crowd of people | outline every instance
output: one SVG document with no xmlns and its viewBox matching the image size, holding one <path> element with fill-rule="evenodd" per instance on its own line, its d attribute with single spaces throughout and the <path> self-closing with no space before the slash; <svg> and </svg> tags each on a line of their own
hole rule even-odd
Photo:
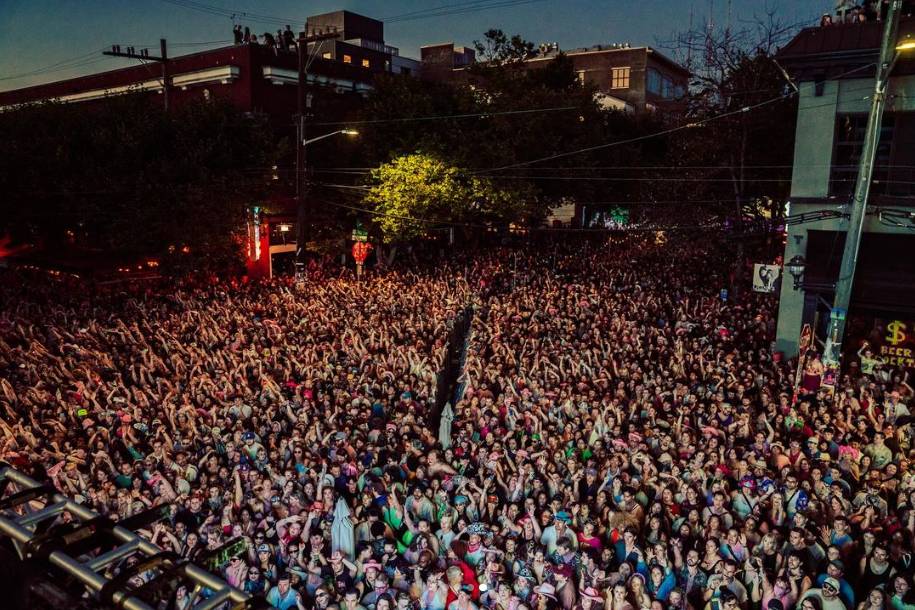
<svg viewBox="0 0 915 610">
<path fill-rule="evenodd" d="M 296 52 L 298 43 L 296 34 L 293 31 L 290 25 L 286 25 L 284 29 L 278 29 L 275 34 L 269 32 L 265 32 L 260 36 L 251 32 L 250 27 L 237 24 L 233 25 L 233 42 L 237 45 L 247 44 L 256 45 L 263 45 L 276 53 L 283 52 Z"/>
<path fill-rule="evenodd" d="M 832 397 L 821 384 L 812 358 L 795 397 L 795 362 L 772 352 L 777 306 L 774 297 L 743 290 L 722 299 L 729 272 L 729 246 L 709 240 L 660 240 L 641 235 L 517 250 L 503 249 L 370 272 L 358 283 L 345 271 L 315 270 L 301 287 L 282 280 L 97 291 L 22 278 L 9 271 L 0 277 L 0 457 L 18 467 L 41 473 L 60 490 L 103 514 L 119 520 L 162 504 L 171 510 L 141 534 L 192 562 L 228 545 L 239 551 L 217 568 L 227 581 L 283 610 L 827 610 L 911 610 L 915 497 L 907 374 L 896 369 L 877 377 L 874 366 L 847 368 Z M 435 395 L 450 324 L 469 305 L 474 311 L 452 416 L 439 427 Z M 191 596 L 180 588 L 172 606 L 184 610 Z M 352 529 L 337 528 L 346 512 Z"/>
</svg>

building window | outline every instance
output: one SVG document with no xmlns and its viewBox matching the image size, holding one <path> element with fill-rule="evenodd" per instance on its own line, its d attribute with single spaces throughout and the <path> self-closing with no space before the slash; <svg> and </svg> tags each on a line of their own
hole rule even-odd
<svg viewBox="0 0 915 610">
<path fill-rule="evenodd" d="M 647 92 L 660 96 L 662 91 L 662 78 L 661 74 L 657 69 L 649 68 L 647 72 Z"/>
<path fill-rule="evenodd" d="M 669 77 L 665 76 L 662 79 L 662 97 L 665 99 L 672 99 L 674 96 L 674 88 L 673 81 Z"/>
<path fill-rule="evenodd" d="M 858 166 L 861 156 L 868 118 L 867 114 L 845 114 L 837 116 L 835 138 L 830 175 L 830 194 L 836 196 L 847 196 L 853 192 L 858 172 Z M 899 116 L 888 113 L 884 115 L 872 175 L 871 192 L 875 194 L 894 193 L 903 188 L 911 192 L 911 185 L 896 184 L 892 185 L 888 184 L 889 174 L 888 169 L 898 163 L 892 157 L 912 157 L 901 149 L 898 155 L 893 154 Z M 915 124 L 911 120 L 902 122 L 909 124 L 910 131 Z"/>
<path fill-rule="evenodd" d="M 577 78 L 578 82 L 582 85 L 586 85 L 586 73 L 584 70 L 581 70 L 577 71 Z"/>
<path fill-rule="evenodd" d="M 361 64 L 363 68 L 370 68 L 370 63 L 369 59 L 362 59 L 362 60 Z"/>
<path fill-rule="evenodd" d="M 814 82 L 814 96 L 819 97 L 823 96 L 825 91 L 825 75 L 817 75 Z"/>
<path fill-rule="evenodd" d="M 611 88 L 616 89 L 628 89 L 630 86 L 630 67 L 621 67 L 619 68 L 612 68 L 611 73 Z"/>
<path fill-rule="evenodd" d="M 322 58 L 326 60 L 328 60 L 332 59 L 332 53 L 330 52 L 325 52 L 322 54 Z"/>
<path fill-rule="evenodd" d="M 351 64 L 352 63 L 352 59 L 351 55 L 348 54 L 344 54 L 343 57 L 343 63 Z"/>
</svg>

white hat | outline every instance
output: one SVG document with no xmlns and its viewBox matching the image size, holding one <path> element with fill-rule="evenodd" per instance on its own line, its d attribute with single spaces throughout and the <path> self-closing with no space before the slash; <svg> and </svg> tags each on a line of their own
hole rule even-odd
<svg viewBox="0 0 915 610">
<path fill-rule="evenodd" d="M 539 586 L 534 588 L 534 592 L 540 595 L 547 597 L 555 601 L 557 600 L 555 593 L 555 587 L 548 583 L 544 583 Z"/>
</svg>

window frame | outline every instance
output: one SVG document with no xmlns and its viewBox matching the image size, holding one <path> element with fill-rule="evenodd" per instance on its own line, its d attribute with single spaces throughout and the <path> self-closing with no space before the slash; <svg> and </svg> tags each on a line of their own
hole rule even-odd
<svg viewBox="0 0 915 610">
<path fill-rule="evenodd" d="M 663 88 L 663 74 L 655 68 L 649 67 L 646 72 L 646 82 L 645 84 L 646 92 L 658 97 L 661 97 Z M 652 89 L 652 79 L 655 78 L 657 87 L 656 89 Z"/>
<path fill-rule="evenodd" d="M 610 88 L 616 90 L 631 89 L 631 66 L 618 66 L 610 68 Z M 618 75 L 616 71 L 620 71 L 622 74 Z"/>
</svg>

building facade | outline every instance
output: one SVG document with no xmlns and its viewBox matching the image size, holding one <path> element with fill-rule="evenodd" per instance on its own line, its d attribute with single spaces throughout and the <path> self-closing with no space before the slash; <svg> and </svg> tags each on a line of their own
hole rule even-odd
<svg viewBox="0 0 915 610">
<path fill-rule="evenodd" d="M 213 97 L 226 99 L 245 111 L 288 116 L 296 112 L 297 54 L 293 51 L 282 51 L 255 44 L 241 44 L 175 57 L 169 60 L 169 102 L 179 105 L 188 100 Z M 342 94 L 353 93 L 363 95 L 372 88 L 373 77 L 381 73 L 409 73 L 418 71 L 420 61 L 400 56 L 398 48 L 385 45 L 382 22 L 347 11 L 336 12 L 309 17 L 309 33 L 334 33 L 332 38 L 309 44 L 310 63 L 307 84 L 310 89 Z M 100 100 L 112 95 L 131 94 L 162 95 L 164 90 L 161 65 L 150 63 L 0 93 L 0 109 L 38 101 L 86 102 Z"/>
<path fill-rule="evenodd" d="M 580 82 L 595 87 L 603 104 L 631 112 L 675 111 L 679 109 L 689 85 L 689 71 L 651 47 L 631 47 L 627 44 L 613 45 L 601 45 L 564 51 L 554 49 L 544 52 L 526 62 L 531 70 L 543 67 L 562 52 L 570 59 Z"/>
<path fill-rule="evenodd" d="M 603 45 L 561 51 L 556 44 L 542 46 L 536 55 L 525 60 L 521 67 L 528 70 L 542 69 L 562 53 L 569 59 L 581 83 L 596 87 L 599 102 L 606 107 L 637 113 L 657 111 L 676 112 L 682 108 L 682 101 L 688 89 L 690 75 L 687 69 L 650 47 L 632 47 L 627 44 Z M 474 51 L 451 43 L 423 46 L 421 52 L 423 76 L 433 80 L 459 80 L 467 77 L 466 69 L 476 60 Z"/>
<path fill-rule="evenodd" d="M 789 215 L 805 214 L 807 221 L 788 227 L 783 260 L 801 256 L 806 265 L 798 282 L 789 276 L 783 278 L 780 295 L 776 348 L 790 356 L 796 354 L 802 326 L 809 324 L 820 341 L 824 339 L 848 227 L 847 216 L 856 179 L 874 83 L 883 23 L 876 22 L 804 29 L 780 53 L 778 59 L 799 85 L 799 100 Z M 915 347 L 915 204 L 915 61 L 901 55 L 891 77 L 862 238 L 846 332 L 846 357 L 852 357 L 866 340 L 873 351 L 889 360 Z M 900 37 L 915 31 L 915 20 L 908 18 L 900 23 Z"/>
</svg>

